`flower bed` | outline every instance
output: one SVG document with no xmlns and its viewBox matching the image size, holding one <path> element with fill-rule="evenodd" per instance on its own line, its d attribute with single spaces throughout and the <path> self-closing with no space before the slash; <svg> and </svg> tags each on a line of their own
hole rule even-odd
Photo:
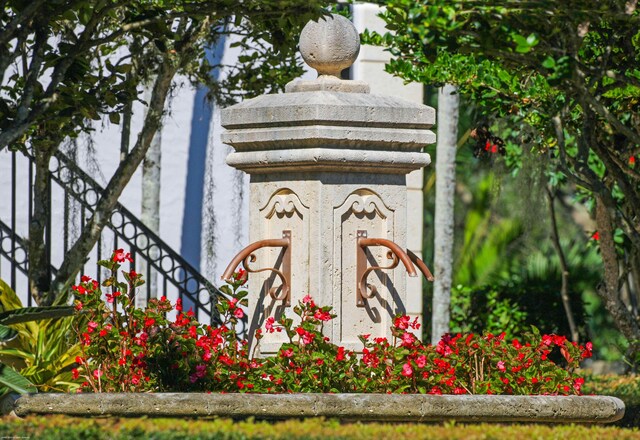
<svg viewBox="0 0 640 440">
<path fill-rule="evenodd" d="M 135 290 L 143 283 L 140 273 L 120 271 L 120 265 L 132 258 L 118 249 L 110 259 L 99 262 L 112 273 L 101 285 L 86 275 L 75 289 L 79 317 L 75 328 L 81 343 L 82 353 L 73 372 L 80 391 L 109 392 L 171 392 L 335 393 L 495 394 L 544 395 L 579 395 L 585 379 L 573 373 L 581 360 L 591 355 L 591 345 L 580 346 L 558 335 L 541 335 L 535 330 L 519 339 L 508 341 L 501 335 L 458 334 L 445 336 L 437 345 L 424 344 L 411 333 L 420 325 L 406 316 L 399 316 L 394 320 L 392 340 L 362 335 L 362 356 L 334 344 L 322 334 L 323 323 L 335 317 L 330 308 L 316 305 L 310 295 L 292 309 L 299 319 L 284 317 L 278 321 L 271 318 L 255 333 L 258 339 L 266 332 L 284 332 L 289 339 L 274 357 L 252 358 L 246 341 L 239 341 L 235 328 L 244 313 L 241 306 L 246 305 L 245 274 L 237 273 L 229 285 L 221 288 L 229 299 L 216 304 L 223 323 L 217 326 L 202 325 L 195 320 L 192 312 L 183 310 L 179 301 L 174 306 L 165 298 L 151 301 L 145 311 L 134 307 Z M 166 316 L 173 310 L 177 311 L 176 319 L 169 320 Z M 109 288 L 104 301 L 101 287 Z M 124 282 L 117 279 L 121 272 Z"/>
</svg>

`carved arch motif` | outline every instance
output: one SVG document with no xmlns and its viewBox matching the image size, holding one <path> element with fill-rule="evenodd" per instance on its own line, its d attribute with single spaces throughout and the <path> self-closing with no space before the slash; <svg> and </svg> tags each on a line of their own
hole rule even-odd
<svg viewBox="0 0 640 440">
<path fill-rule="evenodd" d="M 297 194 L 287 188 L 280 189 L 273 194 L 268 201 L 260 210 L 260 211 L 264 213 L 264 218 L 269 219 L 276 215 L 282 216 L 296 213 L 302 217 L 304 212 L 308 211 L 308 207 L 303 204 Z"/>
</svg>

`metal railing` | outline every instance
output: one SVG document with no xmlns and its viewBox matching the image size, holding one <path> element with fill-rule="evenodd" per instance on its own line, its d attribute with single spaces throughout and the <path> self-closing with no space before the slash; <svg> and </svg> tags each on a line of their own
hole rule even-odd
<svg viewBox="0 0 640 440">
<path fill-rule="evenodd" d="M 216 324 L 220 320 L 215 306 L 222 293 L 124 206 L 118 203 L 110 216 L 109 220 L 86 262 L 91 263 L 109 257 L 114 249 L 125 248 L 135 258 L 129 269 L 142 273 L 147 281 L 157 278 L 157 283 L 148 282 L 141 288 L 147 300 L 164 295 L 173 300 L 180 298 L 185 305 L 185 311 L 191 306 L 199 322 Z M 68 250 L 74 226 L 81 232 L 87 220 L 94 212 L 103 190 L 99 184 L 61 152 L 57 152 L 51 162 L 49 177 L 52 205 L 61 210 L 62 221 L 54 219 L 55 215 L 51 213 L 46 230 L 46 250 L 53 268 L 57 265 L 52 260 L 51 248 L 62 249 L 62 258 Z M 32 189 L 34 174 L 34 158 L 29 154 L 6 152 L 11 155 L 10 218 L 8 224 L 0 220 L 0 256 L 9 262 L 9 283 L 15 291 L 18 273 L 26 276 L 28 268 L 27 247 L 24 240 L 15 229 L 20 226 L 28 225 L 32 216 Z M 29 183 L 27 198 L 27 216 L 17 205 L 17 194 L 22 192 L 16 190 L 25 178 Z M 18 160 L 21 156 L 27 159 L 26 169 L 18 175 Z M 99 269 L 96 279 L 100 282 L 105 275 Z M 157 284 L 157 293 L 151 290 Z M 26 302 L 31 305 L 30 295 Z M 52 234 L 53 230 L 61 233 Z"/>
</svg>

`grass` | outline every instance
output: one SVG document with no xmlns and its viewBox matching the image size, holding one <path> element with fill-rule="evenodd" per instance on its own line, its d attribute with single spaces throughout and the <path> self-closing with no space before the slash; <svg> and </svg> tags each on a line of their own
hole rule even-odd
<svg viewBox="0 0 640 440">
<path fill-rule="evenodd" d="M 251 420 L 235 421 L 228 419 L 202 420 L 168 419 L 119 419 L 115 418 L 93 419 L 74 418 L 61 416 L 50 416 L 19 419 L 3 418 L 0 427 L 0 437 L 28 437 L 42 439 L 154 439 L 158 440 L 171 439 L 324 439 L 391 439 L 396 440 L 400 438 L 421 439 L 565 439 L 587 438 L 598 439 L 640 439 L 640 430 L 603 425 L 587 426 L 583 425 L 499 424 L 477 424 L 467 425 L 452 423 L 434 424 L 343 423 L 333 420 L 313 419 L 272 422 Z"/>
</svg>

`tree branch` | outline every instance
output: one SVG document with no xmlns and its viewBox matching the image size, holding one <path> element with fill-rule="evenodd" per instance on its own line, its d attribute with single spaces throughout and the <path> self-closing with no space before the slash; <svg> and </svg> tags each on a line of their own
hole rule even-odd
<svg viewBox="0 0 640 440">
<path fill-rule="evenodd" d="M 59 270 L 53 285 L 53 293 L 57 295 L 66 289 L 73 280 L 81 266 L 81 262 L 94 246 L 117 203 L 119 197 L 132 176 L 144 158 L 159 127 L 167 96 L 174 76 L 184 60 L 182 56 L 190 50 L 202 33 L 210 24 L 209 19 L 205 19 L 181 41 L 181 49 L 178 56 L 168 56 L 164 58 L 159 70 L 154 84 L 147 114 L 145 118 L 143 127 L 133 148 L 125 161 L 122 161 L 102 194 L 93 214 L 76 242 L 68 252 Z"/>
<path fill-rule="evenodd" d="M 45 4 L 47 0 L 32 0 L 23 10 L 16 14 L 16 15 L 10 23 L 6 25 L 0 34 L 0 45 L 6 44 L 12 39 L 13 39 L 21 24 L 29 20 L 37 13 L 39 8 Z"/>
<path fill-rule="evenodd" d="M 548 198 L 551 222 L 551 239 L 559 259 L 561 270 L 561 298 L 567 319 L 570 330 L 572 341 L 578 342 L 579 338 L 579 335 L 571 305 L 568 288 L 570 274 L 569 269 L 564 252 L 561 245 L 559 237 L 555 209 L 554 202 L 555 196 L 548 186 L 546 190 Z"/>
<path fill-rule="evenodd" d="M 172 80 L 178 68 L 165 59 L 159 70 L 153 89 L 148 111 L 141 131 L 134 147 L 129 154 L 126 160 L 121 162 L 100 198 L 93 214 L 85 226 L 80 236 L 67 253 L 52 287 L 55 294 L 64 291 L 73 280 L 81 265 L 79 264 L 91 250 L 100 236 L 102 230 L 107 223 L 122 191 L 144 158 L 154 136 L 159 127 L 164 108 L 165 101 L 169 91 Z"/>
<path fill-rule="evenodd" d="M 612 125 L 615 130 L 629 139 L 633 144 L 640 144 L 640 134 L 627 127 L 621 122 L 604 106 L 592 95 L 587 91 L 581 88 L 582 95 L 588 104 L 592 107 L 594 111 Z"/>
</svg>

